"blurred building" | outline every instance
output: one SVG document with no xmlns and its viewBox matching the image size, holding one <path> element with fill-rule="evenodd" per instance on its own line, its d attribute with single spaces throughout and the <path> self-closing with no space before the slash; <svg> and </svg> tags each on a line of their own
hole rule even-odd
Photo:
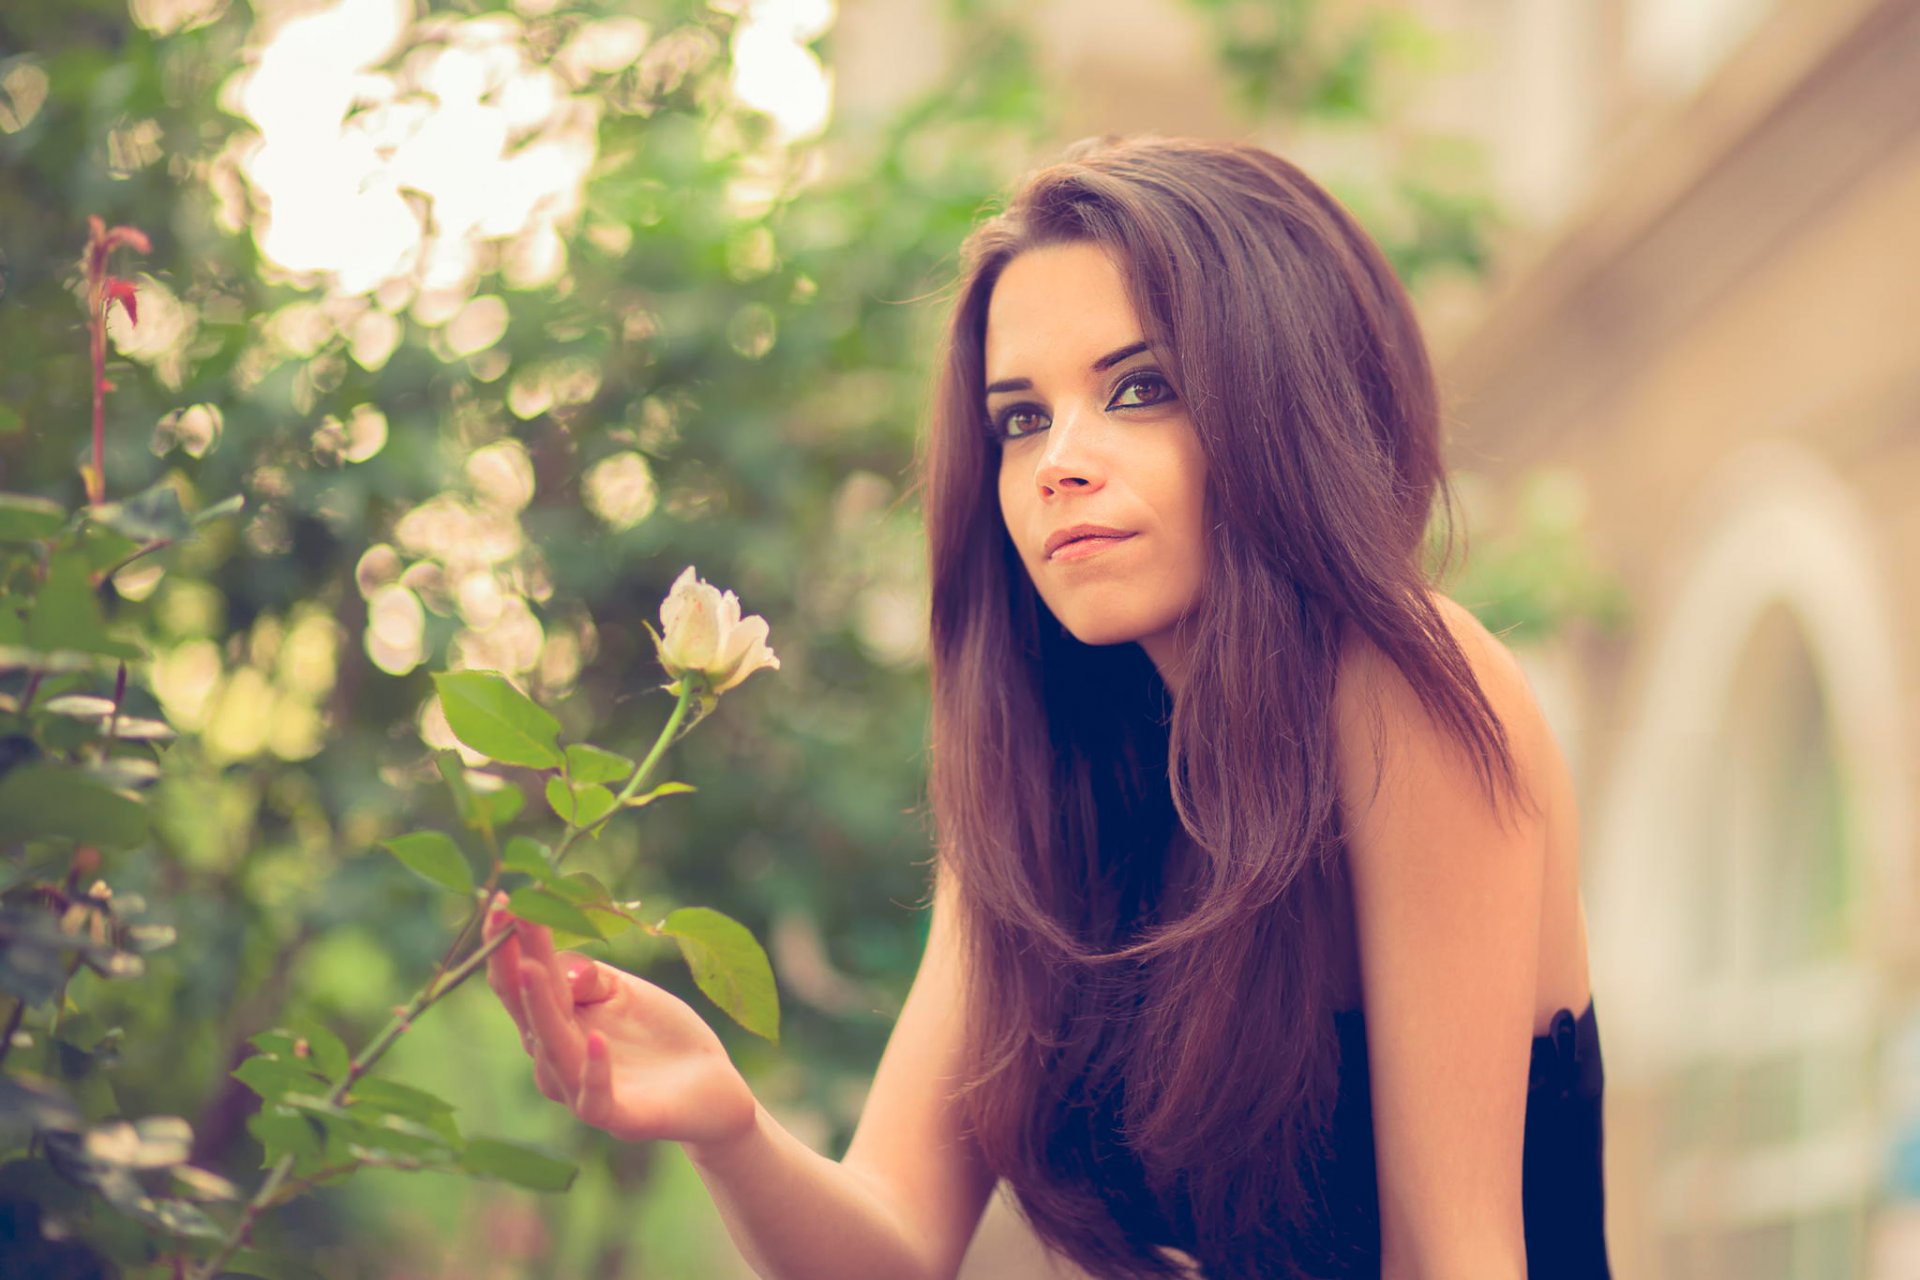
<svg viewBox="0 0 1920 1280">
<path fill-rule="evenodd" d="M 1920 906 L 1915 798 L 1920 788 L 1920 0 L 1421 0 L 1408 6 L 1462 51 L 1417 108 L 1424 121 L 1484 142 L 1488 181 L 1510 221 L 1490 280 L 1423 298 L 1448 393 L 1454 462 L 1483 476 L 1497 499 L 1546 467 L 1574 475 L 1592 555 L 1625 591 L 1625 628 L 1572 624 L 1518 645 L 1576 770 L 1585 817 L 1584 887 L 1608 1076 L 1609 1233 L 1618 1275 L 1653 1280 L 1907 1280 L 1920 1275 Z M 1320 171 L 1340 145 L 1250 131 L 1232 109 L 1194 6 L 1174 0 L 1035 0 L 1032 18 L 1064 110 L 1063 139 L 1101 131 L 1253 135 Z M 877 112 L 939 62 L 936 0 L 845 0 L 837 36 L 840 110 Z M 967 1275 L 1046 1275 L 1002 1206 L 985 1223 Z"/>
</svg>

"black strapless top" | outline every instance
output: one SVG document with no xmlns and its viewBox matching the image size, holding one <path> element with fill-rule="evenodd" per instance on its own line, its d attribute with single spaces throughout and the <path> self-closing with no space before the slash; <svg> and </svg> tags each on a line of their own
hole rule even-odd
<svg viewBox="0 0 1920 1280">
<path fill-rule="evenodd" d="M 1529 1275 L 1554 1280 L 1612 1280 L 1604 1236 L 1603 1136 L 1602 1111 L 1604 1076 L 1597 1024 L 1591 999 L 1582 1015 L 1563 1008 L 1555 1014 L 1548 1032 L 1533 1039 L 1529 1071 L 1523 1165 L 1524 1228 Z M 1378 1199 L 1366 1034 L 1362 1009 L 1335 1012 L 1342 1049 L 1338 1100 L 1333 1117 L 1330 1156 L 1315 1166 L 1327 1227 L 1320 1238 L 1301 1242 L 1301 1257 L 1314 1258 L 1314 1275 L 1347 1280 L 1378 1280 L 1380 1269 Z M 1116 1213 L 1144 1213 L 1151 1223 L 1150 1238 L 1199 1257 L 1188 1228 L 1162 1219 L 1145 1197 L 1129 1193 L 1124 1175 L 1114 1187 Z"/>
</svg>

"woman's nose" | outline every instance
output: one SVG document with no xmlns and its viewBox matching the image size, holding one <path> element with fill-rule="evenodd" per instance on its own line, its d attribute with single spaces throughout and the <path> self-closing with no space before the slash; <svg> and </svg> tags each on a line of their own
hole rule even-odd
<svg viewBox="0 0 1920 1280">
<path fill-rule="evenodd" d="M 1063 490 L 1086 492 L 1099 488 L 1104 482 L 1105 467 L 1098 455 L 1099 416 L 1089 411 L 1063 414 L 1048 428 L 1044 451 L 1036 471 L 1036 480 L 1044 496 L 1051 496 Z"/>
</svg>

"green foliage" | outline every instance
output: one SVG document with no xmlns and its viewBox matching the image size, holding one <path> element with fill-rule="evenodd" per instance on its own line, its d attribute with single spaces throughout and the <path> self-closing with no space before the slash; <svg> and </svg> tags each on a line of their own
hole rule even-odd
<svg viewBox="0 0 1920 1280">
<path fill-rule="evenodd" d="M 435 673 L 433 678 L 449 725 L 456 736 L 469 747 L 500 762 L 536 768 L 560 767 L 564 758 L 554 740 L 560 729 L 560 722 L 496 673 L 479 671 Z"/>
<path fill-rule="evenodd" d="M 779 1013 L 770 963 L 750 933 L 741 924 L 709 908 L 687 907 L 668 914 L 659 929 L 678 944 L 701 989 L 747 1029 L 772 1041 L 778 1040 Z"/>
</svg>

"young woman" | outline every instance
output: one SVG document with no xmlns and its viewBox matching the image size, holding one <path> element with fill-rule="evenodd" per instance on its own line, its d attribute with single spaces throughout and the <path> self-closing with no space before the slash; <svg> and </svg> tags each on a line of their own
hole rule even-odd
<svg viewBox="0 0 1920 1280">
<path fill-rule="evenodd" d="M 1383 1276 L 1393 1280 L 1579 1280 L 1604 1276 L 1600 1056 L 1578 886 L 1576 807 L 1566 768 L 1515 661 L 1468 613 L 1431 588 L 1422 567 L 1429 516 L 1446 489 L 1433 375 L 1405 295 L 1380 253 L 1341 207 L 1289 163 L 1249 146 L 1107 138 L 1034 175 L 970 239 L 922 465 L 932 578 L 933 803 L 940 832 L 930 940 L 847 1154 L 837 1163 L 806 1148 L 767 1116 L 699 1015 L 651 984 L 578 955 L 556 956 L 546 932 L 524 922 L 492 961 L 492 984 L 521 1028 L 543 1092 L 618 1137 L 682 1141 L 754 1268 L 780 1280 L 942 1280 L 955 1274 L 995 1180 L 1005 1178 L 1041 1239 L 1096 1275 L 1240 1278 Z"/>
</svg>

